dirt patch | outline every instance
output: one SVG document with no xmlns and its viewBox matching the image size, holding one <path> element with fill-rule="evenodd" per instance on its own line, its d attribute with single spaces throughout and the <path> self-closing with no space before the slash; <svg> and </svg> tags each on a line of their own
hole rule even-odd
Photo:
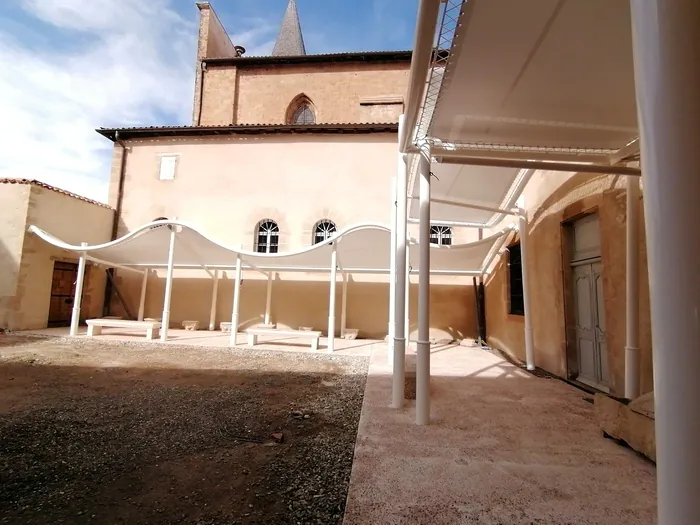
<svg viewBox="0 0 700 525">
<path fill-rule="evenodd" d="M 341 523 L 343 515 L 367 368 L 367 358 L 296 353 L 112 343 L 75 339 L 40 338 L 0 335 L 0 496 L 0 523 L 195 523 L 199 524 L 266 523 Z M 270 435 L 281 431 L 283 442 L 277 443 Z"/>
</svg>

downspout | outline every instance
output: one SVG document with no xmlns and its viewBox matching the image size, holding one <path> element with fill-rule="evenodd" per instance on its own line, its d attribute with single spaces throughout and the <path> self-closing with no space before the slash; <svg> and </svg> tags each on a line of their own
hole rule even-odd
<svg viewBox="0 0 700 525">
<path fill-rule="evenodd" d="M 204 89 L 204 74 L 207 70 L 206 62 L 203 59 L 201 62 L 201 70 L 199 82 L 199 103 L 197 121 L 196 125 L 199 126 L 201 125 L 202 111 L 203 107 Z"/>
<path fill-rule="evenodd" d="M 119 130 L 115 131 L 115 143 L 122 147 L 122 154 L 119 175 L 119 181 L 117 198 L 115 206 L 115 215 L 114 213 L 111 235 L 111 240 L 117 239 L 119 221 L 120 219 L 122 206 L 124 186 L 127 155 L 127 148 L 124 142 L 119 139 Z M 110 315 L 110 306 L 113 289 L 112 281 L 114 277 L 114 269 L 111 268 L 106 271 L 111 275 L 106 281 L 103 308 L 103 316 Z"/>
</svg>

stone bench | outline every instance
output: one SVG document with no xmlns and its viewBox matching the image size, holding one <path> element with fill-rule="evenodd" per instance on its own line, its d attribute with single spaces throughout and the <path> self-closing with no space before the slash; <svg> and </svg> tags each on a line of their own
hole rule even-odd
<svg viewBox="0 0 700 525">
<path fill-rule="evenodd" d="M 258 336 L 279 336 L 290 337 L 307 338 L 311 339 L 311 350 L 317 351 L 319 347 L 319 340 L 321 335 L 321 331 L 293 330 L 281 330 L 265 328 L 252 328 L 245 330 L 248 338 L 248 345 L 251 346 L 258 344 Z"/>
<path fill-rule="evenodd" d="M 103 328 L 123 328 L 131 330 L 146 330 L 146 339 L 152 340 L 158 337 L 162 323 L 157 321 L 137 321 L 109 318 L 103 318 L 99 319 L 90 319 L 86 321 L 88 328 L 87 334 L 90 338 L 101 334 Z"/>
</svg>

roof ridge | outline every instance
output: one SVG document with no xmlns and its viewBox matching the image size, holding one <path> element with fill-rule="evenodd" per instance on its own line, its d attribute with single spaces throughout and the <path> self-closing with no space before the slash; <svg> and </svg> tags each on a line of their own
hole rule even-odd
<svg viewBox="0 0 700 525">
<path fill-rule="evenodd" d="M 36 179 L 14 178 L 4 177 L 6 178 L 0 178 L 0 184 L 13 184 L 32 185 L 37 186 L 63 194 L 70 197 L 103 207 L 113 210 L 114 208 L 106 204 L 54 186 Z"/>
</svg>

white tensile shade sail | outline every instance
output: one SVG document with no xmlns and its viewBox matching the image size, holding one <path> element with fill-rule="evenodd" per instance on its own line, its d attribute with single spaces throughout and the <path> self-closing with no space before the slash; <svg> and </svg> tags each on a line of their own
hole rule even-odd
<svg viewBox="0 0 700 525">
<path fill-rule="evenodd" d="M 157 221 L 145 225 L 114 241 L 100 245 L 86 246 L 70 245 L 35 226 L 28 229 L 50 244 L 65 250 L 86 254 L 87 258 L 104 264 L 140 268 L 167 268 L 171 228 L 176 232 L 173 259 L 173 268 L 234 268 L 239 255 L 244 267 L 267 271 L 289 271 L 330 272 L 333 246 L 336 245 L 338 269 L 350 273 L 388 273 L 390 268 L 390 253 L 391 231 L 382 225 L 358 225 L 339 232 L 326 241 L 296 252 L 268 254 L 247 251 L 226 246 L 208 237 L 193 227 L 178 221 Z M 486 257 L 498 240 L 503 238 L 504 231 L 488 239 L 464 245 L 434 247 L 435 262 L 431 267 L 436 273 L 454 275 L 480 274 Z M 418 259 L 416 251 L 410 263 L 417 271 Z"/>
<path fill-rule="evenodd" d="M 493 211 L 469 207 L 469 205 L 498 209 L 510 209 L 514 206 L 525 177 L 525 170 L 514 168 L 469 166 L 456 164 L 433 164 L 431 170 L 434 175 L 431 182 L 431 197 L 434 201 L 431 206 L 431 218 L 435 221 L 471 223 L 475 226 L 482 225 L 486 227 L 492 226 L 502 219 L 503 215 Z M 419 211 L 416 199 L 419 197 L 419 177 L 413 172 L 411 194 L 415 202 L 409 206 L 409 218 L 418 219 Z M 439 200 L 457 203 L 452 205 Z"/>
<path fill-rule="evenodd" d="M 462 4 L 456 33 L 447 63 L 439 96 L 428 131 L 429 136 L 450 142 L 494 144 L 549 148 L 620 149 L 638 136 L 629 0 L 574 0 L 563 2 L 556 0 L 470 0 Z"/>
</svg>

